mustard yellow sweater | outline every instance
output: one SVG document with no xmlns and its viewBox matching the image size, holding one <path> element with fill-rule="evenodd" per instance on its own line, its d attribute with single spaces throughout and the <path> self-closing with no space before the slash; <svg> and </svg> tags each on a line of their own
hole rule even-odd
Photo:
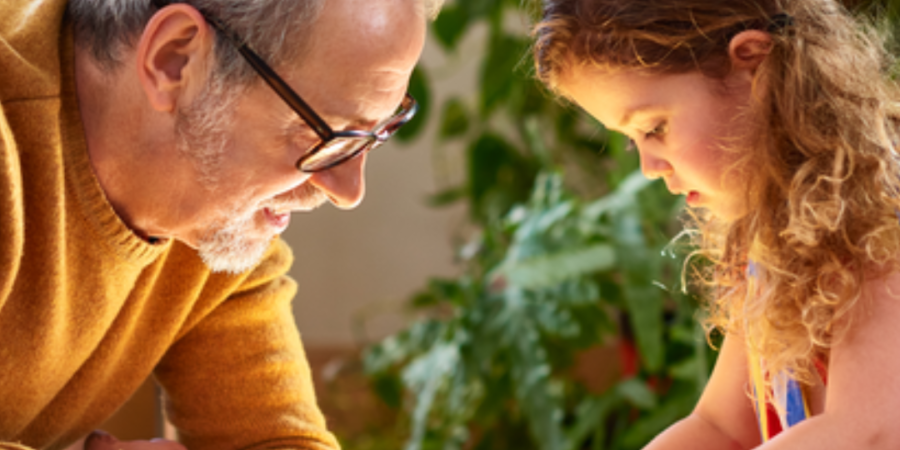
<svg viewBox="0 0 900 450">
<path fill-rule="evenodd" d="M 134 235 L 114 214 L 92 172 L 78 112 L 73 73 L 73 36 L 64 16 L 65 0 L 0 0 L 0 449 L 61 448 L 80 438 L 110 416 L 151 373 L 164 388 L 167 414 L 190 450 L 269 449 L 336 449 L 337 445 L 316 405 L 309 370 L 289 305 L 297 288 L 285 275 L 293 257 L 284 242 L 276 241 L 258 269 L 236 277 L 209 273 L 192 249 L 171 241 L 152 246 Z"/>
</svg>

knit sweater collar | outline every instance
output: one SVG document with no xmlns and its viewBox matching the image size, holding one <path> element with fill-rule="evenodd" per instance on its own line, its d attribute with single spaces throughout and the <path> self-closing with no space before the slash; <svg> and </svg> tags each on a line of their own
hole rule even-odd
<svg viewBox="0 0 900 450">
<path fill-rule="evenodd" d="M 76 93 L 74 59 L 74 38 L 71 26 L 65 26 L 62 35 L 60 52 L 61 64 L 61 100 L 60 123 L 62 138 L 66 145 L 64 152 L 65 177 L 68 191 L 72 191 L 100 240 L 124 262 L 144 266 L 149 265 L 172 246 L 172 239 L 164 239 L 152 244 L 143 239 L 127 226 L 117 214 L 108 200 L 93 170 L 88 151 Z"/>
</svg>

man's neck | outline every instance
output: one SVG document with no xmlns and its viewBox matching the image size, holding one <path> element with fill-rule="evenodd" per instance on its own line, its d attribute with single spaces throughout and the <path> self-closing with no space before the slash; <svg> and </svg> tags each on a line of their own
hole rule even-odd
<svg viewBox="0 0 900 450">
<path fill-rule="evenodd" d="M 110 204 L 124 223 L 138 235 L 144 238 L 173 236 L 177 231 L 171 228 L 176 221 L 179 202 L 184 202 L 184 191 L 173 181 L 186 179 L 171 171 L 184 164 L 172 164 L 176 156 L 174 135 L 171 119 L 162 114 L 156 114 L 144 105 L 141 87 L 136 76 L 131 79 L 122 75 L 133 61 L 125 61 L 111 75 L 95 62 L 86 49 L 76 47 L 75 58 L 76 90 L 89 155 L 94 173 Z"/>
</svg>

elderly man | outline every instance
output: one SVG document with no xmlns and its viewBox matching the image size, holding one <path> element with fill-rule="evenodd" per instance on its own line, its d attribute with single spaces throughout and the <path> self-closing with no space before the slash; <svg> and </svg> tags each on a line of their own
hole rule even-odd
<svg viewBox="0 0 900 450">
<path fill-rule="evenodd" d="M 287 227 L 291 211 L 310 211 L 325 202 L 351 209 L 364 197 L 363 170 L 367 155 L 413 115 L 416 102 L 405 93 L 409 76 L 422 49 L 429 6 L 421 0 L 68 0 L 0 0 L 0 335 L 0 449 L 61 448 L 85 436 L 123 403 L 151 373 L 164 389 L 167 414 L 189 449 L 333 449 L 338 447 L 315 403 L 309 372 L 289 303 L 297 287 L 285 275 L 293 256 L 276 236 Z M 90 448 L 177 448 L 170 443 L 120 443 L 99 436 L 86 444 Z"/>
</svg>

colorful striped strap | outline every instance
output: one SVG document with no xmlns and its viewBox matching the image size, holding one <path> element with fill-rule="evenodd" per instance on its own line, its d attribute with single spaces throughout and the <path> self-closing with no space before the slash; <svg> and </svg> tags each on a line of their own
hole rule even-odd
<svg viewBox="0 0 900 450">
<path fill-rule="evenodd" d="M 771 377 L 771 394 L 768 398 L 772 401 L 767 400 L 767 391 L 766 380 L 768 376 L 763 369 L 763 363 L 761 359 L 751 352 L 749 364 L 750 368 L 750 376 L 753 388 L 754 400 L 758 423 L 763 442 L 766 442 L 777 435 L 783 430 L 791 427 L 801 422 L 810 416 L 806 397 L 800 384 L 787 373 L 782 373 Z"/>
</svg>

